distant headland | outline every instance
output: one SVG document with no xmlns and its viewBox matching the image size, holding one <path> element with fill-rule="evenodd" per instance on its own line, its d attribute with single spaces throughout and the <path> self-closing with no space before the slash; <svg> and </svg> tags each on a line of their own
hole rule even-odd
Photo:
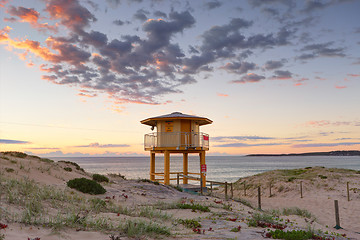
<svg viewBox="0 0 360 240">
<path fill-rule="evenodd" d="M 349 151 L 339 151 L 321 152 L 317 152 L 299 153 L 281 154 L 253 154 L 245 155 L 249 157 L 268 156 L 281 156 L 279 157 L 284 156 L 360 156 L 360 151 L 356 150 L 351 150 Z"/>
</svg>

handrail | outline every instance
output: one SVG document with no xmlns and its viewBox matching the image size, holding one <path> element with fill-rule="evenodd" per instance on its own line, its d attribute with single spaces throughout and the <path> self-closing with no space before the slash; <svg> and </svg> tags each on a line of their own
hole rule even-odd
<svg viewBox="0 0 360 240">
<path fill-rule="evenodd" d="M 209 135 L 205 133 L 199 132 L 152 132 L 154 133 L 144 134 L 144 149 L 150 149 L 156 147 L 165 147 L 186 148 L 198 148 L 209 149 Z"/>
<path fill-rule="evenodd" d="M 205 182 L 209 182 L 211 187 L 211 194 L 212 192 L 212 186 L 214 183 L 217 184 L 225 185 L 225 199 L 228 199 L 228 184 L 230 184 L 231 198 L 232 200 L 233 196 L 233 183 L 223 182 L 219 182 L 215 181 L 205 180 Z M 202 178 L 198 178 L 178 173 L 177 176 L 177 187 L 179 187 L 179 183 L 180 177 L 181 176 L 184 178 L 193 179 L 191 180 L 196 180 L 200 181 L 200 187 L 201 195 L 203 194 L 202 183 Z"/>
</svg>

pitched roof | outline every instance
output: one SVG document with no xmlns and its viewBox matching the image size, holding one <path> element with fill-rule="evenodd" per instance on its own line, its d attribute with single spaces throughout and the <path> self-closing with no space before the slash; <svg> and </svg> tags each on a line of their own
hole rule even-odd
<svg viewBox="0 0 360 240">
<path fill-rule="evenodd" d="M 157 120 L 165 120 L 170 119 L 168 120 L 180 119 L 184 119 L 195 120 L 201 125 L 211 124 L 212 122 L 213 121 L 207 118 L 191 115 L 180 113 L 182 112 L 172 112 L 174 113 L 149 118 L 141 121 L 142 124 L 144 124 L 152 126 L 156 126 Z"/>
</svg>

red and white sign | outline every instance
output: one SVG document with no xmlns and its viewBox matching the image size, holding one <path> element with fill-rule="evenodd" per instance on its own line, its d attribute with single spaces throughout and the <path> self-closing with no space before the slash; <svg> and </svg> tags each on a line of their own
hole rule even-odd
<svg viewBox="0 0 360 240">
<path fill-rule="evenodd" d="M 210 140 L 209 139 L 209 136 L 205 135 L 203 135 L 203 139 L 206 141 Z"/>
<path fill-rule="evenodd" d="M 201 172 L 207 172 L 207 165 L 206 164 L 202 164 L 201 167 Z"/>
</svg>

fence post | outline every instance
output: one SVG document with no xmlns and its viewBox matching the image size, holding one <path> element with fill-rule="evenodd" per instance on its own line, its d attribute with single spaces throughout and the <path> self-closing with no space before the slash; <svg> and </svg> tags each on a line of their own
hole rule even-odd
<svg viewBox="0 0 360 240">
<path fill-rule="evenodd" d="M 230 183 L 231 199 L 233 199 L 233 183 Z"/>
<path fill-rule="evenodd" d="M 272 183 L 270 180 L 269 185 L 269 193 L 270 193 L 269 197 L 272 197 L 271 187 Z"/>
<path fill-rule="evenodd" d="M 246 181 L 244 181 L 244 196 L 246 196 Z"/>
<path fill-rule="evenodd" d="M 261 189 L 259 185 L 258 190 L 258 207 L 261 211 Z"/>
<path fill-rule="evenodd" d="M 347 200 L 350 201 L 349 188 L 349 182 L 347 182 Z"/>
<path fill-rule="evenodd" d="M 301 198 L 303 198 L 303 194 L 302 185 L 302 181 L 300 181 L 300 188 Z"/>
<path fill-rule="evenodd" d="M 340 226 L 340 220 L 339 213 L 338 200 L 334 200 L 335 210 L 335 214 L 336 226 L 333 228 L 338 229 L 342 229 Z"/>
<path fill-rule="evenodd" d="M 225 182 L 225 198 L 227 201 L 228 197 L 228 184 L 229 183 Z"/>
<path fill-rule="evenodd" d="M 211 193 L 212 195 L 213 187 L 213 182 L 210 182 Z"/>
<path fill-rule="evenodd" d="M 179 173 L 177 173 L 177 187 L 179 187 Z"/>
<path fill-rule="evenodd" d="M 200 178 L 200 192 L 202 196 L 203 194 L 203 188 L 202 185 L 203 187 L 203 183 L 202 174 L 204 173 L 201 173 Z"/>
</svg>

